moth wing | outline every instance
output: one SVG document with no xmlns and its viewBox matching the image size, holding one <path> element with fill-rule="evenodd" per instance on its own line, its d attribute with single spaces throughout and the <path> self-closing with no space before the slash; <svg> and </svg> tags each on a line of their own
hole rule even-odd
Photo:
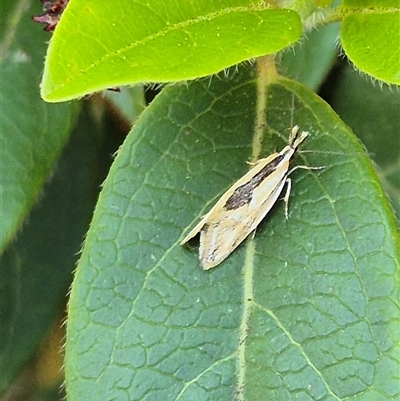
<svg viewBox="0 0 400 401">
<path fill-rule="evenodd" d="M 197 235 L 206 223 L 206 219 L 207 215 L 200 220 L 200 221 L 184 238 L 180 243 L 180 245 L 184 245 L 185 244 L 190 240 Z"/>
<path fill-rule="evenodd" d="M 216 211 L 219 206 L 219 202 L 217 202 L 217 203 L 207 214 L 203 216 L 199 223 L 188 233 L 180 243 L 180 245 L 183 245 L 196 236 L 203 228 L 208 222 L 215 218 L 214 215 L 217 215 Z"/>
<path fill-rule="evenodd" d="M 245 239 L 246 237 L 254 231 L 270 210 L 275 203 L 281 192 L 286 181 L 286 175 L 276 174 L 272 180 L 276 183 L 269 189 L 263 190 L 262 186 L 254 191 L 250 204 L 242 206 L 234 210 L 225 210 L 224 213 L 219 213 L 218 219 L 211 219 L 202 226 L 200 237 L 199 259 L 203 269 L 207 270 L 217 265 L 227 258 Z"/>
<path fill-rule="evenodd" d="M 232 251 L 240 244 L 249 233 L 246 227 L 246 221 L 243 220 L 241 215 L 243 207 L 233 210 L 225 211 L 219 214 L 218 219 L 211 220 L 202 228 L 200 235 L 200 244 L 199 255 L 200 263 L 203 269 L 207 270 L 217 265 L 227 258 Z"/>
<path fill-rule="evenodd" d="M 250 204 L 258 205 L 258 213 L 254 217 L 250 225 L 250 232 L 254 231 L 271 209 L 276 202 L 286 182 L 287 178 L 286 174 L 282 177 L 277 177 L 277 181 L 275 186 L 272 191 L 269 192 L 268 196 L 264 196 L 261 190 L 259 191 L 254 191 L 253 198 Z"/>
<path fill-rule="evenodd" d="M 250 179 L 262 169 L 265 164 L 266 164 L 275 157 L 276 153 L 275 153 L 265 158 L 261 159 L 256 162 L 252 169 L 247 172 L 243 177 L 236 182 L 221 196 L 217 202 L 207 214 L 203 216 L 199 223 L 188 233 L 180 243 L 180 245 L 184 245 L 186 243 L 198 234 L 202 229 L 207 222 L 216 219 L 218 220 L 219 211 L 223 208 L 227 200 L 231 195 L 238 187 L 242 185 Z"/>
</svg>

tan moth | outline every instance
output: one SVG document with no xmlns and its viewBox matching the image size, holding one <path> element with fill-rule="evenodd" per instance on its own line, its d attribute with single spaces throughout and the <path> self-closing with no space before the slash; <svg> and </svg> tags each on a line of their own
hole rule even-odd
<svg viewBox="0 0 400 401">
<path fill-rule="evenodd" d="M 287 207 L 291 186 L 290 173 L 298 168 L 311 169 L 318 169 L 323 167 L 296 166 L 289 172 L 289 164 L 298 147 L 309 136 L 308 132 L 299 132 L 299 127 L 295 126 L 291 132 L 287 146 L 279 153 L 275 152 L 266 158 L 258 160 L 252 169 L 250 170 L 224 193 L 214 206 L 186 236 L 181 242 L 182 246 L 200 232 L 199 260 L 202 267 L 207 270 L 218 265 L 230 255 L 244 240 L 250 234 L 255 231 L 257 227 L 274 205 L 283 189 L 284 185 L 287 184 L 287 190 L 284 197 L 286 218 L 288 218 L 288 211 Z"/>
</svg>

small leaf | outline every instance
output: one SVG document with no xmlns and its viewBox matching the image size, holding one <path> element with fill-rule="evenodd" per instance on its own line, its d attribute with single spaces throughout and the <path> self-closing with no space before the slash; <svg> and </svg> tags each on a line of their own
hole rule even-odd
<svg viewBox="0 0 400 401">
<path fill-rule="evenodd" d="M 42 85 L 42 97 L 49 102 L 64 101 L 107 88 L 140 82 L 165 82 L 191 79 L 215 73 L 225 68 L 250 58 L 278 51 L 297 40 L 301 34 L 301 22 L 298 14 L 290 10 L 272 9 L 268 4 L 246 0 L 198 1 L 190 4 L 185 1 L 171 2 L 142 0 L 134 2 L 123 0 L 110 2 L 106 0 L 93 0 L 87 1 L 71 0 L 58 25 L 48 50 Z"/>
<path fill-rule="evenodd" d="M 359 8 L 345 15 L 342 21 L 341 39 L 344 51 L 348 57 L 358 69 L 376 78 L 385 82 L 400 85 L 400 9 L 398 0 L 378 0 L 366 2 L 359 0 L 346 0 L 343 5 L 344 9 L 358 6 Z"/>
<path fill-rule="evenodd" d="M 143 113 L 120 150 L 104 186 L 76 273 L 70 300 L 65 363 L 67 392 L 70 399 L 103 399 L 104 394 L 115 400 L 232 400 L 291 399 L 301 394 L 313 400 L 355 397 L 393 399 L 399 378 L 393 366 L 399 347 L 398 331 L 392 329 L 398 314 L 398 289 L 396 283 L 399 269 L 394 221 L 370 164 L 356 138 L 327 105 L 299 84 L 267 75 L 267 83 L 248 66 L 228 76 L 167 87 Z M 289 204 L 289 220 L 285 220 L 283 204 L 279 201 L 257 231 L 253 241 L 250 237 L 219 267 L 206 272 L 199 269 L 197 248 L 188 249 L 178 245 L 184 234 L 231 184 L 247 171 L 254 141 L 264 132 L 261 157 L 285 146 L 290 128 L 293 95 L 295 108 L 294 123 L 311 133 L 302 150 L 321 150 L 326 153 L 299 153 L 293 165 L 327 166 L 321 170 L 297 170 L 292 174 L 293 186 Z"/>
</svg>

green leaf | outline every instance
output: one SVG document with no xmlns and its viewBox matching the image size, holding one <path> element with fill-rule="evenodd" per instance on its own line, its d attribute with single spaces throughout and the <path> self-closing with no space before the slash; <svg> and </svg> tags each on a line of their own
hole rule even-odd
<svg viewBox="0 0 400 401">
<path fill-rule="evenodd" d="M 1 16 L 2 28 L 2 54 L 1 58 L 0 103 L 1 114 L 0 127 L 0 166 L 2 211 L 0 237 L 0 250 L 3 250 L 15 234 L 37 199 L 43 185 L 68 138 L 78 111 L 78 104 L 50 105 L 44 103 L 39 95 L 39 86 L 43 65 L 43 59 L 49 34 L 42 31 L 41 27 L 32 23 L 31 16 L 39 12 L 38 2 L 22 1 L 13 2 L 13 8 Z"/>
<path fill-rule="evenodd" d="M 399 116 L 400 106 L 400 88 L 394 89 L 386 86 L 382 87 L 376 86 L 356 72 L 348 65 L 343 73 L 337 79 L 331 102 L 333 107 L 341 117 L 354 131 L 368 150 L 377 167 L 377 172 L 383 186 L 391 200 L 396 215 L 400 217 L 400 169 L 399 144 L 400 120 Z"/>
<path fill-rule="evenodd" d="M 105 132 L 99 129 L 93 120 L 82 115 L 69 143 L 65 148 L 58 164 L 51 182 L 44 187 L 45 196 L 41 200 L 40 204 L 34 207 L 27 222 L 18 237 L 5 251 L 0 261 L 0 281 L 1 285 L 0 300 L 0 372 L 0 394 L 4 392 L 26 364 L 32 358 L 55 318 L 64 307 L 77 257 L 97 199 L 99 185 L 104 178 L 104 160 L 108 161 L 109 145 L 105 156 L 103 141 Z"/>
<path fill-rule="evenodd" d="M 126 0 L 113 1 L 103 0 L 93 0 L 87 1 L 71 0 L 61 19 L 49 46 L 42 83 L 42 97 L 49 102 L 64 101 L 107 88 L 140 82 L 165 82 L 191 79 L 212 74 L 249 58 L 275 52 L 291 44 L 301 36 L 300 16 L 292 10 L 273 9 L 267 4 L 250 0 L 208 0 L 192 2 L 155 0 L 150 3 L 144 0 L 133 2 Z"/>
<path fill-rule="evenodd" d="M 320 27 L 312 31 L 299 41 L 292 47 L 284 51 L 280 64 L 280 69 L 286 73 L 284 75 L 297 80 L 311 89 L 317 90 L 323 82 L 336 60 L 337 52 L 337 46 L 336 44 L 340 26 L 336 23 Z"/>
<path fill-rule="evenodd" d="M 358 69 L 376 78 L 385 82 L 400 85 L 400 9 L 398 0 L 371 0 L 367 2 L 359 0 L 348 0 L 343 3 L 344 11 L 347 8 L 358 7 L 343 17 L 342 24 L 341 38 L 343 49 L 348 57 Z"/>
<path fill-rule="evenodd" d="M 337 400 L 345 398 L 391 400 L 397 395 L 398 375 L 396 360 L 399 351 L 398 324 L 398 240 L 393 217 L 369 161 L 355 137 L 326 104 L 299 84 L 266 73 L 270 68 L 259 63 L 259 76 L 249 66 L 227 76 L 167 87 L 142 114 L 118 154 L 103 188 L 75 277 L 69 305 L 65 367 L 68 399 L 104 399 L 104 393 L 112 400 L 229 400 L 290 399 Z M 297 170 L 292 175 L 293 184 L 289 205 L 289 219 L 285 220 L 283 203 L 279 202 L 258 229 L 254 239 L 249 238 L 219 267 L 206 272 L 199 268 L 197 247 L 190 249 L 179 246 L 179 241 L 225 190 L 249 168 L 247 163 L 258 151 L 264 156 L 285 146 L 292 118 L 291 107 L 294 95 L 294 123 L 311 133 L 302 150 L 325 151 L 298 154 L 292 165 L 327 166 L 320 170 Z M 257 143 L 263 133 L 262 149 Z"/>
</svg>

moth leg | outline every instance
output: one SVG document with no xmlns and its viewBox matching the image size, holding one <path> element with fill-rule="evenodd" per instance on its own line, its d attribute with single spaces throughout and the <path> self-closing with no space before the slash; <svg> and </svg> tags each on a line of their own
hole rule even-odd
<svg viewBox="0 0 400 401">
<path fill-rule="evenodd" d="M 292 181 L 290 178 L 287 178 L 286 181 L 287 187 L 285 195 L 283 199 L 285 203 L 285 216 L 288 221 L 288 203 L 291 189 Z"/>
<path fill-rule="evenodd" d="M 326 168 L 326 166 L 312 167 L 304 165 L 300 165 L 293 167 L 288 173 L 287 175 L 289 175 L 294 171 L 297 169 L 314 170 L 319 170 L 325 168 Z"/>
<path fill-rule="evenodd" d="M 285 195 L 283 199 L 285 203 L 285 216 L 287 220 L 288 218 L 288 204 L 291 188 L 292 182 L 290 178 L 287 178 L 286 181 L 287 185 L 287 189 Z M 293 168 L 287 173 L 288 177 L 291 173 L 297 169 L 316 170 L 322 169 L 326 167 L 327 166 L 313 167 L 308 166 L 304 165 L 298 165 Z"/>
</svg>

